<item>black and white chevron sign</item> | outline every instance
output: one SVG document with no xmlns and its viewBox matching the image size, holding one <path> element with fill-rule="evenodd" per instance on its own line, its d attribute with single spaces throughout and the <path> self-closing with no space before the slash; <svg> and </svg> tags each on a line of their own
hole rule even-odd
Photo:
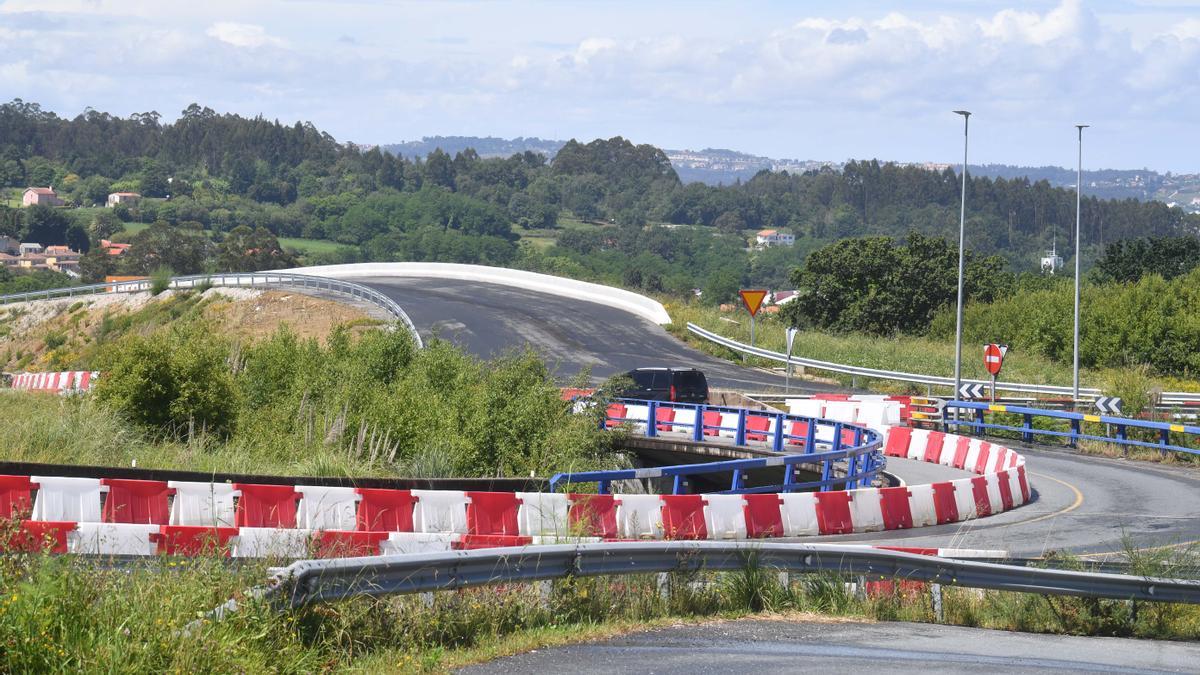
<svg viewBox="0 0 1200 675">
<path fill-rule="evenodd" d="M 981 399 L 985 397 L 986 393 L 986 385 L 977 383 L 963 383 L 959 389 L 959 395 L 962 400 Z"/>
<path fill-rule="evenodd" d="M 1122 415 L 1121 405 L 1123 400 L 1118 397 L 1107 397 L 1101 396 L 1096 399 L 1095 404 L 1100 413 L 1112 415 Z"/>
</svg>

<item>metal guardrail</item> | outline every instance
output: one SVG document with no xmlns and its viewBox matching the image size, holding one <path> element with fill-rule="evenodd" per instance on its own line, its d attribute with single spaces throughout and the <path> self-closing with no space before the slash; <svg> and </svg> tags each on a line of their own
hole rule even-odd
<svg viewBox="0 0 1200 675">
<path fill-rule="evenodd" d="M 1200 426 L 1042 409 L 1019 406 L 961 401 L 947 401 L 944 408 L 975 411 L 973 417 L 954 419 L 948 414 L 942 418 L 943 428 L 956 427 L 967 427 L 978 432 L 989 429 L 1019 432 L 1024 442 L 1031 443 L 1039 436 L 1066 438 L 1073 448 L 1080 439 L 1113 443 L 1118 445 L 1152 448 L 1165 452 L 1181 452 L 1195 455 L 1200 453 L 1199 449 L 1172 443 L 1171 434 L 1200 435 Z M 1022 426 L 987 421 L 987 413 L 1021 415 Z M 1070 427 L 1065 430 L 1034 427 L 1034 417 L 1065 421 Z M 1130 430 L 1145 431 L 1149 435 L 1156 435 L 1158 440 L 1150 441 L 1129 437 Z M 1104 434 L 1085 432 L 1084 423 L 1103 424 Z"/>
<path fill-rule="evenodd" d="M 950 388 L 954 386 L 954 378 L 868 368 L 817 360 L 793 355 L 790 360 L 790 364 L 855 376 Z M 737 352 L 785 363 L 789 362 L 786 354 L 751 346 L 722 336 L 689 322 L 687 326 L 688 331 L 704 339 Z M 1040 394 L 1049 394 L 1070 396 L 1074 393 L 1072 387 L 997 381 L 996 390 Z M 1188 392 L 1163 392 L 1160 398 L 1165 405 L 1200 402 L 1200 393 Z M 1094 388 L 1079 388 L 1081 399 L 1094 399 L 1102 395 L 1101 390 Z M 990 381 L 963 379 L 962 383 L 990 385 Z"/>
<path fill-rule="evenodd" d="M 631 423 L 631 430 L 649 438 L 661 437 L 699 443 L 723 431 L 733 432 L 733 446 L 765 448 L 782 456 L 636 469 L 558 473 L 550 479 L 551 492 L 566 484 L 598 483 L 598 493 L 607 494 L 613 481 L 673 477 L 672 495 L 685 493 L 685 477 L 731 472 L 730 488 L 721 492 L 743 494 L 798 491 L 815 488 L 821 491 L 842 487 L 849 489 L 869 485 L 887 463 L 881 451 L 882 437 L 877 431 L 858 425 L 779 412 L 755 411 L 739 408 L 618 398 L 614 404 L 646 407 L 648 417 L 644 420 L 612 415 L 611 405 L 600 424 L 602 428 Z M 746 473 L 752 469 L 784 467 L 783 483 L 745 488 Z M 799 482 L 795 480 L 797 466 L 821 465 L 821 480 Z M 723 426 L 705 421 L 705 412 L 737 414 L 735 426 Z M 659 411 L 691 411 L 691 422 L 660 418 Z M 803 434 L 790 434 L 785 427 L 800 424 Z M 835 463 L 845 459 L 845 469 L 839 476 L 835 471 Z M 803 447 L 804 453 L 784 454 L 791 447 Z M 762 421 L 757 429 L 749 428 L 748 422 L 753 419 Z M 683 428 L 683 436 L 669 434 L 678 428 Z M 828 429 L 828 434 L 819 433 L 821 429 Z"/>
<path fill-rule="evenodd" d="M 418 348 L 423 348 L 423 341 L 411 320 L 402 308 L 395 301 L 376 290 L 353 282 L 307 275 L 287 273 L 227 273 L 228 274 L 193 275 L 172 278 L 170 285 L 171 289 L 188 289 L 207 286 L 247 287 L 251 288 L 274 287 L 295 287 L 319 290 L 346 295 L 367 301 L 385 310 L 404 326 L 412 336 Z M 134 280 L 51 289 L 0 296 L 0 305 L 9 303 L 93 295 L 103 293 L 142 292 L 150 290 L 152 282 L 148 280 Z"/>
<path fill-rule="evenodd" d="M 645 574 L 695 570 L 739 571 L 751 564 L 792 573 L 828 572 L 877 579 L 904 579 L 973 588 L 1112 599 L 1200 604 L 1200 581 L 1028 567 L 936 557 L 882 549 L 826 544 L 738 542 L 615 542 L 595 544 L 537 546 L 371 557 L 298 561 L 280 571 L 268 585 L 246 594 L 288 608 L 361 596 L 378 596 L 448 590 L 492 584 L 530 582 L 580 576 Z M 233 599 L 209 615 L 218 619 L 239 607 Z"/>
</svg>

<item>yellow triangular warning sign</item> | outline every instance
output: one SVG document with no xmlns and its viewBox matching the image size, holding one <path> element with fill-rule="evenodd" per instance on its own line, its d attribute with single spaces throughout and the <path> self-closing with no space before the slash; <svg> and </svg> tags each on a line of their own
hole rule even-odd
<svg viewBox="0 0 1200 675">
<path fill-rule="evenodd" d="M 745 289 L 739 291 L 742 301 L 753 318 L 761 307 L 768 291 L 759 289 Z"/>
</svg>

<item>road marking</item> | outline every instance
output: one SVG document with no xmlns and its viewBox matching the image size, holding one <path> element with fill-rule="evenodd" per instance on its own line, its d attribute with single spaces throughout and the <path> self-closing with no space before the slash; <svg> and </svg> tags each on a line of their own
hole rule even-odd
<svg viewBox="0 0 1200 675">
<path fill-rule="evenodd" d="M 1073 503 L 1061 510 L 1031 519 L 1019 522 L 1019 524 L 1028 524 L 1055 517 L 1078 509 L 1084 503 L 1084 497 L 1081 491 L 1073 485 L 1062 480 L 1047 475 L 1034 472 L 1028 472 L 1033 476 L 1046 479 L 1060 484 L 1070 489 L 1075 495 L 1075 499 Z"/>
</svg>

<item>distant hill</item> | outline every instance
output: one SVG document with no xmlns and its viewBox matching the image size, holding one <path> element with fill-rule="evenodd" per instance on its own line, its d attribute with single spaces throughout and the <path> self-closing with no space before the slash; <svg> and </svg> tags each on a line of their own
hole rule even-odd
<svg viewBox="0 0 1200 675">
<path fill-rule="evenodd" d="M 549 158 L 554 157 L 566 141 L 544 140 L 537 137 L 508 139 L 491 137 L 453 136 L 424 137 L 419 141 L 410 141 L 394 144 L 381 145 L 382 150 L 397 156 L 410 158 L 419 157 L 423 158 L 438 148 L 451 155 L 473 148 L 481 158 L 498 157 L 508 157 L 528 151 L 542 154 Z"/>
<path fill-rule="evenodd" d="M 841 170 L 843 162 L 771 158 L 726 149 L 706 148 L 702 150 L 663 150 L 683 183 L 701 183 L 713 186 L 747 182 L 762 170 L 797 173 L 825 168 Z M 1181 175 L 1163 174 L 1147 169 L 1102 169 L 1084 171 L 1085 192 L 1096 197 L 1114 199 L 1158 200 L 1194 213 L 1200 213 L 1200 175 Z M 421 140 L 381 146 L 384 151 L 407 158 L 424 157 L 438 147 L 452 155 L 472 147 L 482 157 L 506 157 L 527 151 L 538 153 L 552 159 L 566 142 L 535 137 L 508 139 L 491 137 L 453 136 L 432 136 Z M 1030 167 L 996 164 L 970 166 L 973 176 L 1008 179 L 1027 178 L 1032 182 L 1045 180 L 1053 187 L 1074 188 L 1076 175 L 1073 169 L 1052 166 Z M 944 164 L 918 163 L 912 165 L 934 170 L 945 168 Z"/>
</svg>

